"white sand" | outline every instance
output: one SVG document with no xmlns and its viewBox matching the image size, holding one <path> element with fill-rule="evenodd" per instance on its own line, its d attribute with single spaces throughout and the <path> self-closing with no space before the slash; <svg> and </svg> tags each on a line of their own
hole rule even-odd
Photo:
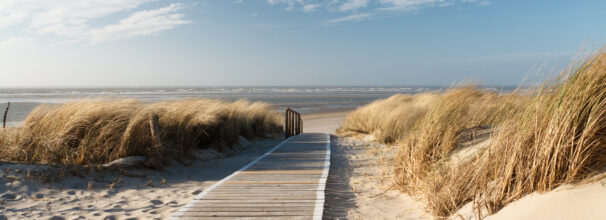
<svg viewBox="0 0 606 220">
<path fill-rule="evenodd" d="M 69 219 L 126 219 L 130 218 L 147 219 L 159 218 L 165 219 L 192 199 L 206 187 L 232 173 L 264 153 L 282 140 L 261 140 L 256 143 L 248 143 L 245 149 L 233 152 L 235 156 L 230 156 L 212 151 L 204 151 L 202 156 L 206 160 L 200 160 L 188 166 L 176 163 L 170 165 L 161 171 L 145 169 L 126 169 L 126 177 L 115 171 L 95 172 L 78 177 L 70 174 L 60 181 L 48 183 L 39 179 L 37 174 L 32 173 L 28 179 L 27 175 L 27 169 L 35 171 L 46 170 L 53 172 L 59 170 L 42 166 L 11 164 L 0 164 L 0 218 L 7 217 L 11 219 L 31 219 L 35 218 L 46 219 L 54 216 Z M 111 182 L 119 179 L 112 190 L 108 188 Z M 44 176 L 56 179 L 56 174 L 51 173 Z M 93 189 L 87 189 L 90 180 Z"/>
<path fill-rule="evenodd" d="M 368 142 L 352 138 L 340 138 L 333 135 L 331 150 L 331 166 L 326 188 L 326 199 L 324 215 L 325 219 L 432 219 L 425 213 L 421 203 L 393 188 L 391 182 L 391 170 L 386 166 L 394 155 L 395 148 L 374 142 L 372 137 L 365 138 Z M 334 134 L 336 129 L 341 126 L 348 112 L 334 112 L 328 113 L 304 115 L 304 132 L 321 132 Z"/>
<path fill-rule="evenodd" d="M 422 203 L 402 193 L 392 186 L 392 172 L 388 165 L 396 148 L 375 143 L 371 143 L 353 138 L 343 138 L 333 137 L 331 168 L 327 185 L 325 212 L 325 217 L 329 219 L 432 219 L 429 215 L 425 212 Z"/>
<path fill-rule="evenodd" d="M 313 114 L 308 114 L 302 115 L 304 127 L 303 130 L 307 133 L 322 133 L 335 134 L 336 129 L 341 126 L 347 115 L 350 111 L 344 111 L 340 112 L 323 113 Z"/>
<path fill-rule="evenodd" d="M 510 204 L 495 214 L 485 219 L 490 220 L 523 219 L 548 219 L 552 220 L 563 219 L 606 219 L 606 180 L 602 180 L 594 183 L 574 186 L 570 185 L 566 185 L 549 192 L 542 194 L 535 193 L 524 197 L 516 202 Z"/>
</svg>

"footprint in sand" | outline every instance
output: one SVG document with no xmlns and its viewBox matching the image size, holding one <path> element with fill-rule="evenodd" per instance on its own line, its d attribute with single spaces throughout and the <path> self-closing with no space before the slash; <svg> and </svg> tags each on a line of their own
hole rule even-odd
<svg viewBox="0 0 606 220">
<path fill-rule="evenodd" d="M 151 200 L 150 202 L 154 205 L 160 205 L 164 203 L 160 200 Z"/>
</svg>

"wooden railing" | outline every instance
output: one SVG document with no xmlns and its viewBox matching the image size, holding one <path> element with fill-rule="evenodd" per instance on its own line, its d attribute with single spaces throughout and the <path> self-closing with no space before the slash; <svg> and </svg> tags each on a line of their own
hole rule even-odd
<svg viewBox="0 0 606 220">
<path fill-rule="evenodd" d="M 285 134 L 285 138 L 287 138 L 303 133 L 303 122 L 300 113 L 297 112 L 289 108 L 286 108 L 285 113 L 285 122 L 284 126 Z"/>
</svg>

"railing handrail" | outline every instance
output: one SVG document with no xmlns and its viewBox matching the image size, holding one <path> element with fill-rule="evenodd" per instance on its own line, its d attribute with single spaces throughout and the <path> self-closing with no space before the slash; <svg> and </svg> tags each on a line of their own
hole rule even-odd
<svg viewBox="0 0 606 220">
<path fill-rule="evenodd" d="M 288 107 L 285 110 L 285 125 L 284 123 L 285 138 L 287 138 L 303 133 L 303 122 L 300 113 L 296 112 Z"/>
</svg>

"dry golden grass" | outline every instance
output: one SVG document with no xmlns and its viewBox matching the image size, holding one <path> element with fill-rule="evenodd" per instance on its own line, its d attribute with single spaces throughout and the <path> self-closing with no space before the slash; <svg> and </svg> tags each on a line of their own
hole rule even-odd
<svg viewBox="0 0 606 220">
<path fill-rule="evenodd" d="M 189 99 L 191 100 L 170 101 L 148 104 L 133 100 L 87 100 L 57 105 L 43 105 L 34 109 L 25 120 L 23 127 L 8 129 L 0 132 L 0 157 L 4 160 L 50 164 L 79 164 L 84 165 L 105 163 L 121 158 L 134 155 L 146 155 L 149 159 L 149 165 L 157 167 L 165 164 L 168 160 L 190 158 L 190 151 L 195 148 L 217 147 L 219 150 L 228 148 L 238 141 L 238 135 L 249 139 L 282 131 L 280 116 L 265 103 L 242 101 L 228 103 L 216 100 L 204 99 Z M 159 134 L 155 140 L 151 137 L 150 120 L 154 115 L 158 117 Z"/>
<path fill-rule="evenodd" d="M 503 95 L 480 91 L 471 87 L 456 87 L 440 95 L 396 96 L 369 104 L 349 115 L 339 133 L 343 135 L 374 134 L 381 142 L 398 144 L 400 150 L 394 161 L 394 181 L 404 192 L 424 198 L 431 213 L 438 218 L 448 217 L 468 202 L 473 202 L 476 211 L 486 210 L 490 215 L 513 201 L 532 192 L 544 192 L 566 183 L 574 183 L 588 179 L 606 167 L 606 54 L 597 54 L 584 62 L 570 68 L 555 80 L 547 82 L 536 91 Z M 463 148 L 470 147 L 466 142 L 477 137 L 469 134 L 483 130 L 490 134 L 483 148 L 476 149 L 475 156 L 462 161 L 453 159 L 453 155 Z M 424 105 L 418 105 L 420 99 L 425 99 Z"/>
<path fill-rule="evenodd" d="M 403 138 L 412 128 L 415 122 L 425 114 L 430 104 L 438 98 L 438 94 L 421 94 L 417 95 L 395 95 L 386 99 L 378 100 L 368 105 L 364 106 L 349 114 L 345 120 L 342 127 L 337 132 L 341 135 L 369 134 L 374 135 L 376 139 L 383 143 L 392 143 Z"/>
</svg>

